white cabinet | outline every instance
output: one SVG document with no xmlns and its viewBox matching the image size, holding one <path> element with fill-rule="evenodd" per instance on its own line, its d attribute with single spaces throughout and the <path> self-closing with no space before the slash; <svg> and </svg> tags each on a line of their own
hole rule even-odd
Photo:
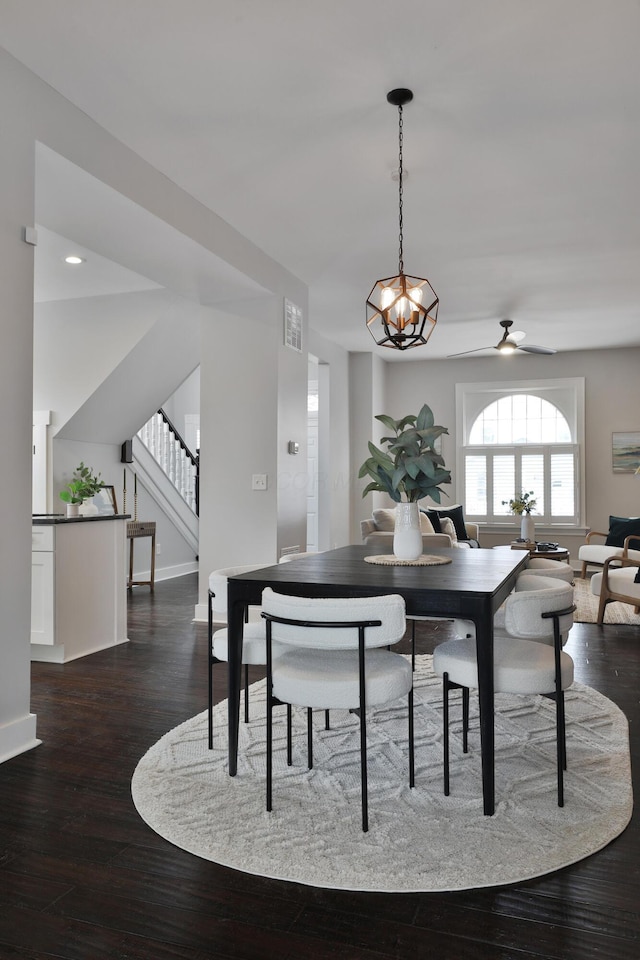
<svg viewBox="0 0 640 960">
<path fill-rule="evenodd" d="M 31 660 L 62 663 L 126 641 L 126 571 L 125 564 L 126 520 L 118 518 L 84 518 L 45 523 L 33 523 L 32 532 Z"/>
</svg>

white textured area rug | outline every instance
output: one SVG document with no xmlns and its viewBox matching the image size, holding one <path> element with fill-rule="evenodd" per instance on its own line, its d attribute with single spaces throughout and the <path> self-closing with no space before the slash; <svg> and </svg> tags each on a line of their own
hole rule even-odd
<svg viewBox="0 0 640 960">
<path fill-rule="evenodd" d="M 241 723 L 237 777 L 227 775 L 226 700 L 215 708 L 216 735 L 212 752 L 207 749 L 206 711 L 167 733 L 139 762 L 132 780 L 133 801 L 142 819 L 162 837 L 192 854 L 248 873 L 323 887 L 390 892 L 455 890 L 512 883 L 550 872 L 595 853 L 624 830 L 633 812 L 627 718 L 613 703 L 590 688 L 576 684 L 566 693 L 568 769 L 565 779 L 565 808 L 557 807 L 555 767 L 555 704 L 543 698 L 496 697 L 496 814 L 490 818 L 482 813 L 477 697 L 471 696 L 470 753 L 462 754 L 459 704 L 453 693 L 451 796 L 443 796 L 441 684 L 431 673 L 431 657 L 419 657 L 415 678 L 416 787 L 408 787 L 406 703 L 368 713 L 370 832 L 361 831 L 358 720 L 344 711 L 331 712 L 331 731 L 324 731 L 324 714 L 314 714 L 314 770 L 306 770 L 306 711 L 294 711 L 294 764 L 286 767 L 284 707 L 274 711 L 274 810 L 265 811 L 265 757 L 264 680 L 250 687 L 251 723 Z"/>
</svg>

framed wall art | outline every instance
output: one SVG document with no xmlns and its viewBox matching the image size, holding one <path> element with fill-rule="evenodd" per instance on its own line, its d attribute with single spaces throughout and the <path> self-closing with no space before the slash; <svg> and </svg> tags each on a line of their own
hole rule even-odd
<svg viewBox="0 0 640 960">
<path fill-rule="evenodd" d="M 614 432 L 612 435 L 612 465 L 614 473 L 637 473 L 640 469 L 640 432 Z"/>
</svg>

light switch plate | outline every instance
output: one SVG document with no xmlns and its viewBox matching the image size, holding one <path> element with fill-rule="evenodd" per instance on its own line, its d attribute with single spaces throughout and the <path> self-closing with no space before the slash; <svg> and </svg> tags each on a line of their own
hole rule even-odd
<svg viewBox="0 0 640 960">
<path fill-rule="evenodd" d="M 268 479 L 267 474 L 253 474 L 252 477 L 252 490 L 261 491 L 266 491 L 268 484 Z"/>
</svg>

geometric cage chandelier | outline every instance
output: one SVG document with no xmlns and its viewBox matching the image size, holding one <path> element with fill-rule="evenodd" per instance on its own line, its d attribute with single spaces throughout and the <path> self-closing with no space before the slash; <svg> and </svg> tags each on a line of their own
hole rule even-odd
<svg viewBox="0 0 640 960">
<path fill-rule="evenodd" d="M 387 101 L 398 108 L 399 124 L 399 148 L 398 183 L 399 191 L 399 259 L 397 275 L 376 281 L 367 299 L 366 306 L 366 322 L 369 330 L 378 345 L 393 349 L 404 350 L 426 344 L 437 322 L 439 300 L 428 279 L 405 275 L 403 255 L 403 106 L 414 98 L 412 91 L 404 88 L 391 90 L 387 95 Z"/>
</svg>

